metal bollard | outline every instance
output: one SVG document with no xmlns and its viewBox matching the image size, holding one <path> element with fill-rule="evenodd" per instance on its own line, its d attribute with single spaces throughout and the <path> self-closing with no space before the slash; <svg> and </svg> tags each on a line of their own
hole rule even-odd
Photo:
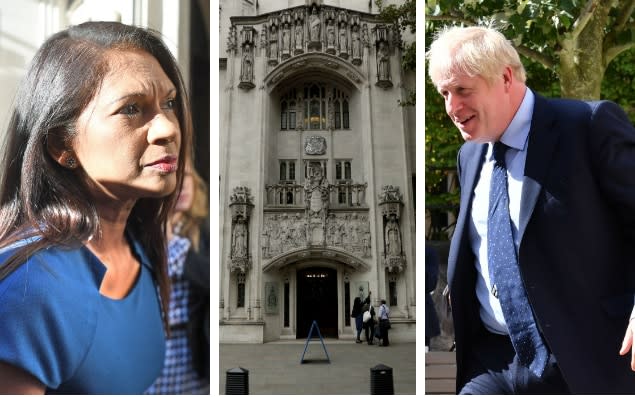
<svg viewBox="0 0 635 397">
<path fill-rule="evenodd" d="M 226 371 L 226 382 L 225 395 L 249 395 L 249 371 L 241 367 L 233 368 Z"/>
<path fill-rule="evenodd" d="M 370 369 L 371 379 L 371 388 L 370 395 L 390 395 L 394 394 L 393 377 L 392 368 L 381 364 L 379 364 L 374 367 Z"/>
</svg>

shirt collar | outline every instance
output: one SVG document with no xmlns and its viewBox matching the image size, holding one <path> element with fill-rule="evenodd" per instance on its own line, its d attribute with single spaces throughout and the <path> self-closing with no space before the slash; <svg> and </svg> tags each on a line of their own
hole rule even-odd
<svg viewBox="0 0 635 397">
<path fill-rule="evenodd" d="M 526 149 L 532 119 L 535 97 L 534 93 L 528 88 L 526 88 L 525 94 L 520 106 L 509 125 L 499 140 L 506 145 L 519 151 L 522 151 Z"/>
</svg>

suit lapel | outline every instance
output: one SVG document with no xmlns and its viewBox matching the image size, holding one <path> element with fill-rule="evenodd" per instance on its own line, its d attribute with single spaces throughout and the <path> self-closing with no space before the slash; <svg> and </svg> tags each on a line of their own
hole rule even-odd
<svg viewBox="0 0 635 397">
<path fill-rule="evenodd" d="M 540 192 L 542 188 L 540 181 L 543 181 L 550 164 L 558 139 L 558 130 L 552 128 L 555 121 L 555 115 L 552 108 L 549 105 L 548 100 L 536 93 L 533 115 L 529 134 L 529 138 L 522 191 L 521 196 L 521 202 L 519 220 L 519 239 L 522 245 L 522 240 L 526 228 L 534 209 Z"/>
</svg>

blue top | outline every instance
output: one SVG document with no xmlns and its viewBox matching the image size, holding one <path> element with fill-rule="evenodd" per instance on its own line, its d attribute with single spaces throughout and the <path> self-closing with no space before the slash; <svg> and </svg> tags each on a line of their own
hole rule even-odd
<svg viewBox="0 0 635 397">
<path fill-rule="evenodd" d="M 0 360 L 26 370 L 46 385 L 48 394 L 141 394 L 161 373 L 165 349 L 165 341 L 157 289 L 152 273 L 152 267 L 140 244 L 133 240 L 132 248 L 141 264 L 140 274 L 128 295 L 119 301 L 100 295 L 99 288 L 107 268 L 85 246 L 75 249 L 50 248 L 36 253 L 28 258 L 24 264 L 0 282 Z M 0 250 L 0 267 L 15 250 L 17 244 Z"/>
</svg>

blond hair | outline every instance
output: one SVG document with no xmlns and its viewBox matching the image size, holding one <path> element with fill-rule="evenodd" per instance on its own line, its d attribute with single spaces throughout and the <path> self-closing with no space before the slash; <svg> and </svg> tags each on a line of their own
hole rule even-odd
<svg viewBox="0 0 635 397">
<path fill-rule="evenodd" d="M 434 85 L 438 86 L 440 82 L 450 80 L 458 74 L 474 77 L 478 76 L 482 77 L 490 84 L 501 74 L 501 70 L 508 66 L 512 68 L 515 79 L 523 83 L 526 79 L 525 70 L 520 60 L 518 53 L 510 41 L 506 39 L 504 35 L 495 29 L 481 26 L 468 27 L 446 26 L 437 32 L 429 50 L 426 54 L 428 61 L 428 73 Z"/>
</svg>

